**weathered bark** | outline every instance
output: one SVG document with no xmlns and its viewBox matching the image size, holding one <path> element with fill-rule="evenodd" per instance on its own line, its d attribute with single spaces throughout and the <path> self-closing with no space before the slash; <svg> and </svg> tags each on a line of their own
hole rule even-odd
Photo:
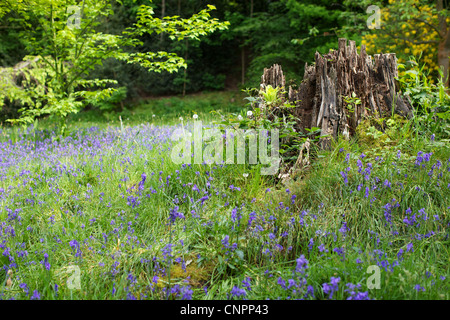
<svg viewBox="0 0 450 320">
<path fill-rule="evenodd" d="M 412 114 L 412 109 L 409 102 L 399 91 L 395 79 L 398 75 L 396 59 L 395 54 L 378 54 L 373 57 L 366 55 L 365 46 L 362 46 L 360 54 L 357 53 L 355 42 L 351 40 L 347 46 L 347 39 L 339 39 L 338 50 L 333 50 L 323 56 L 316 52 L 314 65 L 306 66 L 303 80 L 297 89 L 287 88 L 287 95 L 282 97 L 296 106 L 294 113 L 298 121 L 298 129 L 304 132 L 306 128 L 320 127 L 321 131 L 321 146 L 325 148 L 329 147 L 331 138 L 335 138 L 340 134 L 347 136 L 352 136 L 360 122 L 366 117 L 370 116 L 376 118 L 390 116 L 393 112 L 409 118 Z M 286 81 L 280 65 L 275 65 L 268 69 L 265 69 L 261 79 L 261 86 L 262 90 L 266 85 L 285 87 Z M 344 97 L 351 97 L 353 93 L 361 100 L 361 104 L 354 106 L 353 113 L 348 109 Z"/>
<path fill-rule="evenodd" d="M 276 64 L 271 67 L 272 68 L 266 69 L 265 67 L 263 74 L 261 78 L 261 85 L 263 89 L 266 86 L 270 85 L 273 87 L 285 87 L 285 78 L 282 71 L 281 66 Z"/>
</svg>

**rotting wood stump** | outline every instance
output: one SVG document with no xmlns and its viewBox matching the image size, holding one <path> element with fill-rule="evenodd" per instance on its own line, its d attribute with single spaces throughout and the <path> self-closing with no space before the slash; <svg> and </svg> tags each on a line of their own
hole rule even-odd
<svg viewBox="0 0 450 320">
<path fill-rule="evenodd" d="M 274 87 L 283 87 L 285 94 L 281 97 L 284 101 L 288 101 L 295 106 L 293 113 L 298 121 L 297 128 L 304 133 L 306 128 L 320 127 L 321 131 L 321 147 L 326 148 L 330 147 L 331 138 L 335 138 L 340 134 L 349 137 L 355 134 L 356 128 L 364 118 L 369 116 L 377 118 L 389 116 L 394 112 L 405 117 L 412 117 L 412 108 L 408 98 L 403 96 L 399 90 L 395 79 L 398 75 L 396 53 L 377 54 L 372 57 L 367 55 L 365 46 L 361 46 L 361 53 L 357 53 L 355 42 L 351 40 L 347 46 L 347 39 L 339 39 L 338 50 L 332 50 L 323 56 L 316 52 L 314 65 L 305 66 L 304 78 L 298 88 L 285 88 L 286 81 L 280 65 L 276 65 L 264 70 L 261 80 L 261 90 L 270 85 Z M 345 99 L 351 97 L 353 94 L 362 101 L 350 108 Z"/>
</svg>

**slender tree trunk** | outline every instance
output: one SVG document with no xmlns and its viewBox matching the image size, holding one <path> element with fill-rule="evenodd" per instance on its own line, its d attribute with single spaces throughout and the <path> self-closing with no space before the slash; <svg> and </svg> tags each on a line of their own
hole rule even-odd
<svg viewBox="0 0 450 320">
<path fill-rule="evenodd" d="M 244 85 L 245 81 L 245 47 L 244 45 L 241 49 L 241 84 Z"/>
<path fill-rule="evenodd" d="M 443 72 L 443 77 L 442 81 L 446 84 L 447 88 L 449 85 L 449 78 L 448 80 L 449 73 L 448 71 L 450 66 L 449 62 L 450 50 L 450 34 L 447 34 L 446 38 L 439 44 L 438 58 L 439 64 Z"/>
<path fill-rule="evenodd" d="M 439 15 L 439 27 L 441 39 L 438 49 L 438 63 L 443 72 L 443 77 L 442 81 L 446 84 L 447 88 L 449 85 L 449 79 L 448 79 L 450 63 L 449 64 L 450 50 L 450 33 L 447 26 L 446 17 L 442 15 Z M 444 10 L 443 0 L 436 0 L 436 7 L 439 14 Z"/>
<path fill-rule="evenodd" d="M 184 71 L 183 92 L 182 95 L 185 96 L 186 92 L 187 73 L 187 68 L 185 68 Z M 187 64 L 188 55 L 188 52 L 189 44 L 188 40 L 185 40 L 186 45 L 185 48 L 185 56 L 184 58 Z"/>
</svg>

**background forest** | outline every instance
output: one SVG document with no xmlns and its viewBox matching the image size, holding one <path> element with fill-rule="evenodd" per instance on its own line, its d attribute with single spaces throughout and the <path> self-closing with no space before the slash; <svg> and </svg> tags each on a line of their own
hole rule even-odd
<svg viewBox="0 0 450 320">
<path fill-rule="evenodd" d="M 186 18 L 211 4 L 218 8 L 210 14 L 221 21 L 229 21 L 231 25 L 226 29 L 196 40 L 172 41 L 164 34 L 145 35 L 142 39 L 142 45 L 129 49 L 138 52 L 157 51 L 162 50 L 176 53 L 185 59 L 188 66 L 175 73 L 164 72 L 156 74 L 136 65 L 130 65 L 113 58 L 106 59 L 87 76 L 93 79 L 98 78 L 114 79 L 118 81 L 117 87 L 124 88 L 119 97 L 134 100 L 151 96 L 172 95 L 181 95 L 203 91 L 242 89 L 248 87 L 258 87 L 262 71 L 275 63 L 281 64 L 288 79 L 299 82 L 302 77 L 305 64 L 313 62 L 315 52 L 325 53 L 332 48 L 336 48 L 338 37 L 344 37 L 361 42 L 362 37 L 371 31 L 366 27 L 366 4 L 359 1 L 305 1 L 285 0 L 275 1 L 253 0 L 232 1 L 174 0 L 156 0 L 151 3 L 156 17 L 175 16 Z M 21 35 L 26 32 L 18 21 L 17 13 L 9 12 L 1 17 L 0 42 L 0 66 L 6 67 L 16 65 L 28 54 L 29 44 Z M 145 0 L 125 0 L 122 4 L 112 1 L 113 15 L 102 18 L 97 30 L 105 33 L 119 34 L 135 22 L 137 9 L 142 4 L 150 4 Z M 2 116 L 3 121 L 16 114 L 17 106 L 3 108 Z M 36 23 L 31 15 L 28 22 L 32 25 Z"/>
</svg>

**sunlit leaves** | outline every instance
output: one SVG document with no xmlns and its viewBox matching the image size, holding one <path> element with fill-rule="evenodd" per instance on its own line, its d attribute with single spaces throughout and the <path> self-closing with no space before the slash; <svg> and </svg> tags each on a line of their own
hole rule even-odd
<svg viewBox="0 0 450 320">
<path fill-rule="evenodd" d="M 137 15 L 137 23 L 121 34 L 108 34 L 96 31 L 96 27 L 101 23 L 103 18 L 113 14 L 109 0 L 86 0 L 81 3 L 74 0 L 36 0 L 28 2 L 26 7 L 21 1 L 1 3 L 0 8 L 0 16 L 11 11 L 21 18 L 15 18 L 24 29 L 23 38 L 29 52 L 38 58 L 38 62 L 20 70 L 20 77 L 14 74 L 14 70 L 10 68 L 2 69 L 0 107 L 6 97 L 11 101 L 18 100 L 24 107 L 20 109 L 21 119 L 9 120 L 14 123 L 32 123 L 36 117 L 46 114 L 56 115 L 62 119 L 70 113 L 76 112 L 92 101 L 100 101 L 111 96 L 118 81 L 97 79 L 86 81 L 90 73 L 107 59 L 112 58 L 131 64 L 136 64 L 152 72 L 176 72 L 181 68 L 188 68 L 184 59 L 175 54 L 162 51 L 128 53 L 124 48 L 137 47 L 144 44 L 138 37 L 155 32 L 168 34 L 172 40 L 180 41 L 184 39 L 198 40 L 209 33 L 227 28 L 229 22 L 220 22 L 208 13 L 216 8 L 211 5 L 189 18 L 169 17 L 162 19 L 154 18 L 152 6 L 140 5 Z M 36 25 L 26 23 L 31 17 Z M 21 83 L 15 84 L 19 78 Z M 82 90 L 88 86 L 90 90 Z M 78 24 L 73 27 L 73 22 Z"/>
</svg>

